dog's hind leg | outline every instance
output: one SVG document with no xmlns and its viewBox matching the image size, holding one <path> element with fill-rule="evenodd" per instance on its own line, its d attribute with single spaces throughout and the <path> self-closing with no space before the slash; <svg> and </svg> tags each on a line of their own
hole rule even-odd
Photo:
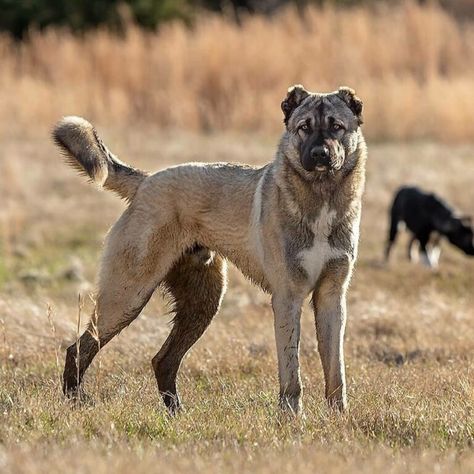
<svg viewBox="0 0 474 474">
<path fill-rule="evenodd" d="M 419 238 L 420 246 L 420 254 L 421 262 L 426 266 L 429 268 L 433 268 L 433 263 L 430 257 L 430 255 L 427 247 L 429 242 L 430 238 L 429 234 L 424 234 Z"/>
<path fill-rule="evenodd" d="M 433 269 L 437 269 L 439 264 L 439 259 L 441 251 L 441 249 L 439 245 L 435 246 L 433 246 L 430 250 L 429 256 L 430 258 L 431 266 Z"/>
<path fill-rule="evenodd" d="M 123 329 L 129 325 L 139 314 L 151 296 L 156 286 L 153 282 L 143 286 L 133 285 L 134 295 L 130 290 L 124 291 L 123 295 L 112 294 L 107 291 L 99 295 L 96 302 L 96 307 L 87 328 L 78 340 L 67 349 L 63 380 L 63 392 L 70 397 L 75 395 L 85 372 L 101 348 Z"/>
<path fill-rule="evenodd" d="M 387 263 L 390 257 L 391 250 L 396 240 L 397 235 L 398 231 L 398 228 L 400 221 L 398 213 L 398 210 L 396 206 L 396 200 L 391 208 L 390 215 L 390 226 L 389 233 L 385 249 L 385 260 Z"/>
<path fill-rule="evenodd" d="M 413 262 L 415 259 L 415 254 L 413 248 L 414 244 L 417 239 L 415 235 L 412 235 L 409 240 L 407 248 L 407 257 L 410 262 Z"/>
<path fill-rule="evenodd" d="M 152 363 L 159 390 L 166 406 L 172 415 L 180 406 L 180 401 L 176 385 L 176 378 L 183 357 L 206 330 L 219 308 L 226 287 L 226 262 L 219 256 L 204 248 L 196 248 L 184 255 L 181 259 L 171 270 L 166 277 L 164 283 L 174 299 L 174 305 L 175 315 L 171 332 L 160 350 L 153 359 Z"/>
<path fill-rule="evenodd" d="M 439 259 L 441 251 L 440 243 L 441 241 L 441 235 L 437 233 L 435 233 L 431 239 L 430 244 L 430 250 L 429 255 L 431 263 L 433 268 L 437 268 L 439 263 Z"/>
<path fill-rule="evenodd" d="M 71 397 L 75 395 L 85 372 L 100 349 L 138 316 L 158 285 L 163 279 L 178 256 L 176 245 L 171 245 L 167 235 L 159 242 L 148 242 L 146 238 L 140 240 L 140 221 L 133 218 L 127 210 L 112 229 L 107 239 L 100 275 L 95 310 L 88 327 L 76 343 L 72 344 L 67 350 L 63 381 L 63 392 Z"/>
</svg>

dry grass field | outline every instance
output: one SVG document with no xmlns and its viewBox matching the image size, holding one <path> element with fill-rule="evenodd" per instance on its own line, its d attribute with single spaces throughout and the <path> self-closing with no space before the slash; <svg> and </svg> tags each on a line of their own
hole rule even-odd
<svg viewBox="0 0 474 474">
<path fill-rule="evenodd" d="M 145 33 L 131 26 L 122 40 L 100 31 L 79 38 L 58 30 L 34 33 L 22 45 L 0 36 L 0 470 L 1 474 L 171 472 L 391 473 L 474 473 L 474 262 L 444 244 L 438 272 L 405 261 L 406 235 L 402 235 L 389 266 L 381 265 L 390 199 L 399 185 L 413 183 L 438 192 L 461 210 L 474 212 L 474 23 L 460 23 L 435 5 L 421 7 L 409 1 L 394 7 L 310 10 L 303 20 L 290 10 L 271 19 L 249 18 L 239 27 L 222 18 L 202 18 L 191 31 L 178 24 L 168 24 L 156 34 Z M 323 399 L 323 377 L 317 350 L 313 318 L 308 303 L 303 311 L 302 356 L 305 414 L 297 419 L 282 415 L 277 408 L 277 372 L 270 298 L 249 284 L 236 270 L 231 268 L 227 295 L 213 324 L 185 359 L 179 381 L 185 411 L 170 420 L 157 393 L 150 362 L 168 333 L 171 316 L 166 301 L 157 292 L 140 317 L 98 355 L 86 377 L 87 397 L 77 404 L 66 401 L 60 392 L 64 350 L 75 339 L 79 310 L 82 324 L 93 305 L 91 299 L 104 234 L 125 207 L 114 195 L 96 190 L 66 167 L 48 136 L 54 122 L 64 114 L 82 114 L 96 123 L 106 143 L 125 161 L 149 171 L 188 161 L 231 161 L 262 164 L 272 158 L 283 119 L 279 106 L 288 86 L 299 81 L 312 90 L 333 90 L 343 83 L 355 87 L 365 102 L 365 130 L 369 140 L 369 159 L 359 259 L 349 294 L 349 318 L 345 343 L 350 411 L 340 416 L 329 412 Z"/>
<path fill-rule="evenodd" d="M 268 297 L 245 281 L 236 270 L 231 271 L 228 291 L 218 318 L 185 360 L 179 381 L 186 410 L 176 418 L 168 419 L 156 389 L 149 361 L 165 338 L 170 317 L 164 299 L 157 293 L 140 317 L 105 349 L 86 376 L 87 398 L 78 406 L 64 400 L 59 391 L 64 349 L 75 337 L 78 313 L 77 294 L 84 294 L 83 318 L 92 305 L 88 300 L 104 233 L 124 207 L 112 194 L 97 191 L 67 168 L 45 136 L 32 134 L 28 139 L 3 141 L 0 157 L 0 173 L 2 177 L 0 327 L 0 471 L 5 473 L 76 472 L 145 472 L 165 470 L 176 472 L 384 472 L 396 473 L 471 472 L 474 468 L 474 384 L 472 358 L 474 351 L 474 263 L 445 245 L 440 270 L 434 273 L 406 261 L 403 237 L 389 268 L 380 265 L 387 223 L 385 211 L 398 184 L 412 182 L 438 190 L 463 210 L 472 210 L 473 147 L 426 144 L 371 144 L 359 260 L 349 297 L 349 319 L 346 342 L 350 411 L 339 417 L 329 412 L 323 400 L 323 382 L 310 306 L 304 308 L 302 350 L 305 416 L 299 419 L 283 418 L 277 408 L 277 380 L 272 317 Z M 101 128 L 104 138 L 123 159 L 149 170 L 188 160 L 218 161 L 225 160 L 262 164 L 273 156 L 276 137 L 227 133 L 207 135 L 136 128 Z"/>
<path fill-rule="evenodd" d="M 472 20 L 460 23 L 433 2 L 423 8 L 410 0 L 391 7 L 384 4 L 376 8 L 363 7 L 337 11 L 331 8 L 308 10 L 302 19 L 292 9 L 271 18 L 249 17 L 240 26 L 222 17 L 201 17 L 191 30 L 180 24 L 167 24 L 156 34 L 146 33 L 131 25 L 125 38 L 119 39 L 103 31 L 76 37 L 63 30 L 51 30 L 41 33 L 32 32 L 29 40 L 19 45 L 0 35 L 0 136 L 18 128 L 46 128 L 60 116 L 72 113 L 116 125 L 146 123 L 162 127 L 177 127 L 202 131 L 227 130 L 277 132 L 281 124 L 279 105 L 289 84 L 302 83 L 315 90 L 333 90 L 336 86 L 346 84 L 356 89 L 366 102 L 366 134 L 371 140 L 431 138 L 451 142 L 473 140 L 474 106 L 474 25 Z"/>
</svg>

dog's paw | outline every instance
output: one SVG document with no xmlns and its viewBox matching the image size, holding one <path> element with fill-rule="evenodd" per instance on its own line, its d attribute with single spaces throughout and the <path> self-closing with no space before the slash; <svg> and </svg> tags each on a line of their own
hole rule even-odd
<svg viewBox="0 0 474 474">
<path fill-rule="evenodd" d="M 302 412 L 302 404 L 301 397 L 298 396 L 282 395 L 279 402 L 280 409 L 284 412 L 294 415 L 300 415 Z"/>
<path fill-rule="evenodd" d="M 346 397 L 329 397 L 327 400 L 329 406 L 331 410 L 335 412 L 342 413 L 346 411 L 347 411 L 347 401 Z"/>
<path fill-rule="evenodd" d="M 177 415 L 181 410 L 182 412 L 182 406 L 181 401 L 178 394 L 176 393 L 165 392 L 161 394 L 168 413 L 172 417 Z"/>
</svg>

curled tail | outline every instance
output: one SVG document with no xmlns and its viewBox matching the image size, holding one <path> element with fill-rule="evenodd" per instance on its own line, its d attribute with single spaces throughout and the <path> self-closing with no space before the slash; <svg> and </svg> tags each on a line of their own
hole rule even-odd
<svg viewBox="0 0 474 474">
<path fill-rule="evenodd" d="M 79 117 L 69 116 L 58 122 L 53 131 L 53 139 L 64 155 L 68 164 L 85 176 L 89 177 L 91 182 L 95 182 L 105 188 L 116 192 L 120 197 L 129 201 L 133 198 L 139 186 L 147 175 L 145 172 L 131 167 L 122 162 L 108 150 L 98 135 L 94 127 L 87 121 Z"/>
</svg>

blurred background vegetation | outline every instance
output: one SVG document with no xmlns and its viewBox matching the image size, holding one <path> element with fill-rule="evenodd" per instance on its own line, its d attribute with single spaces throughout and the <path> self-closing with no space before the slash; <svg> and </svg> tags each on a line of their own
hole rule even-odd
<svg viewBox="0 0 474 474">
<path fill-rule="evenodd" d="M 280 102 L 289 84 L 302 83 L 314 90 L 332 90 L 343 83 L 355 88 L 365 103 L 365 132 L 368 139 L 380 141 L 434 139 L 449 142 L 473 142 L 474 104 L 474 18 L 474 0 L 221 0 L 0 0 L 0 137 L 17 133 L 46 133 L 51 124 L 64 114 L 83 115 L 95 123 L 121 127 L 139 124 L 162 129 L 187 129 L 206 133 L 227 130 L 276 134 L 281 130 Z"/>
<path fill-rule="evenodd" d="M 301 13 L 308 6 L 318 6 L 329 5 L 334 6 L 375 5 L 383 3 L 397 3 L 399 0 L 195 0 L 36 0 L 0 0 L 0 31 L 6 31 L 18 39 L 23 38 L 29 30 L 40 30 L 50 26 L 66 27 L 78 33 L 104 26 L 118 33 L 123 33 L 130 20 L 147 29 L 156 30 L 161 23 L 171 20 L 181 20 L 190 26 L 198 14 L 208 11 L 219 12 L 240 22 L 243 16 L 254 13 L 270 15 L 289 5 L 296 6 Z M 451 10 L 459 16 L 474 16 L 474 0 L 441 0 L 442 6 Z M 417 0 L 422 4 L 431 0 Z"/>
</svg>

